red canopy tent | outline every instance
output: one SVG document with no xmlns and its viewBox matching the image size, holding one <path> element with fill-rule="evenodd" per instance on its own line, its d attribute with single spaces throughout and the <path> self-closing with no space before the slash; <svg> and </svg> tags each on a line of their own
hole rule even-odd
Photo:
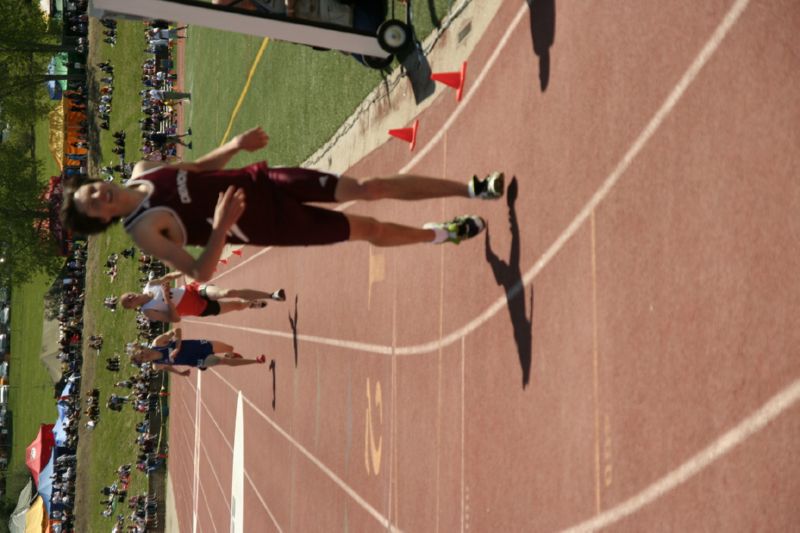
<svg viewBox="0 0 800 533">
<path fill-rule="evenodd" d="M 34 479 L 35 485 L 39 486 L 39 473 L 47 464 L 50 460 L 52 453 L 52 449 L 55 445 L 53 431 L 54 424 L 42 424 L 35 440 L 27 447 L 26 454 L 26 463 Z"/>
</svg>

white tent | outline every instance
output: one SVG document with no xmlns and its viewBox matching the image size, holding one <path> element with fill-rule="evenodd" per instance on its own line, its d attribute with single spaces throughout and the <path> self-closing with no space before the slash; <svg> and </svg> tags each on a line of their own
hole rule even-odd
<svg viewBox="0 0 800 533">
<path fill-rule="evenodd" d="M 10 533 L 24 533 L 26 530 L 26 515 L 34 498 L 39 495 L 34 490 L 32 479 L 31 479 L 21 492 L 19 497 L 17 506 L 10 517 L 9 526 Z"/>
</svg>

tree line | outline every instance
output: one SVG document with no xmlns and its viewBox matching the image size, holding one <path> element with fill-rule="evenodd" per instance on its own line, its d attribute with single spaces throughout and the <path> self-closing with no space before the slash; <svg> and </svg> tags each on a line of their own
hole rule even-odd
<svg viewBox="0 0 800 533">
<path fill-rule="evenodd" d="M 0 124 L 0 129 L 10 132 L 0 143 L 0 261 L 0 285 L 23 283 L 39 272 L 55 274 L 62 262 L 56 255 L 54 243 L 42 238 L 39 229 L 51 216 L 49 206 L 41 197 L 47 182 L 40 159 L 47 155 L 35 153 L 34 125 L 40 120 L 45 120 L 52 107 L 44 83 L 49 80 L 69 79 L 69 75 L 47 75 L 47 66 L 53 54 L 74 51 L 74 43 L 62 43 L 62 27 L 59 21 L 48 21 L 35 2 L 28 0 L 0 0 Z"/>
</svg>

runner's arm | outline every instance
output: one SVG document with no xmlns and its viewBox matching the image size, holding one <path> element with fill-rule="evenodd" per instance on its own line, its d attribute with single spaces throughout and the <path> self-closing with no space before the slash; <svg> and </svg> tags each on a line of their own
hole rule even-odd
<svg viewBox="0 0 800 533">
<path fill-rule="evenodd" d="M 180 371 L 176 369 L 171 365 L 154 364 L 153 366 L 156 370 L 160 370 L 169 372 L 177 374 L 183 376 L 189 376 L 191 373 L 191 371 L 187 369 Z"/>
<path fill-rule="evenodd" d="M 187 162 L 175 163 L 170 167 L 196 172 L 219 170 L 225 167 L 232 157 L 242 150 L 252 152 L 267 146 L 269 140 L 268 136 L 260 126 L 249 130 L 235 137 L 223 145 L 215 149 L 193 162 Z"/>
<path fill-rule="evenodd" d="M 180 318 L 175 305 L 174 304 L 171 297 L 171 289 L 168 281 L 166 281 L 161 283 L 162 289 L 162 293 L 164 302 L 167 307 L 167 312 L 170 322 L 176 322 L 180 320 Z"/>
<path fill-rule="evenodd" d="M 202 254 L 196 259 L 180 246 L 169 239 L 152 226 L 147 224 L 137 224 L 131 232 L 131 236 L 139 246 L 146 254 L 153 255 L 163 261 L 172 269 L 183 273 L 200 282 L 208 281 L 211 277 L 221 255 L 226 239 L 226 228 L 213 228 L 207 244 Z"/>
<path fill-rule="evenodd" d="M 160 167 L 165 166 L 165 163 L 161 161 L 157 161 L 141 160 L 135 164 L 133 169 L 131 173 L 131 179 L 133 180 L 138 178 L 142 174 L 152 169 Z"/>
<path fill-rule="evenodd" d="M 156 337 L 153 341 L 153 346 L 162 347 L 168 345 L 171 338 L 171 332 L 167 332 Z"/>
<path fill-rule="evenodd" d="M 266 147 L 270 139 L 260 126 L 246 131 L 238 135 L 220 147 L 201 157 L 192 164 L 195 168 L 187 168 L 187 170 L 203 171 L 218 170 L 224 168 L 233 156 L 240 151 L 243 150 L 250 152 Z M 183 165 L 183 163 L 179 163 L 177 166 Z"/>
<path fill-rule="evenodd" d="M 171 337 L 175 340 L 175 345 L 169 356 L 171 360 L 175 360 L 180 352 L 182 341 L 182 333 L 181 328 L 175 328 L 170 331 Z"/>
<path fill-rule="evenodd" d="M 183 272 L 179 272 L 171 272 L 161 277 L 155 278 L 149 281 L 149 284 L 154 285 L 161 285 L 162 283 L 172 281 L 184 276 Z"/>
<path fill-rule="evenodd" d="M 167 313 L 153 309 L 148 309 L 143 312 L 147 318 L 151 321 L 169 322 L 178 323 L 181 319 L 180 315 L 176 313 L 174 319 Z"/>
</svg>

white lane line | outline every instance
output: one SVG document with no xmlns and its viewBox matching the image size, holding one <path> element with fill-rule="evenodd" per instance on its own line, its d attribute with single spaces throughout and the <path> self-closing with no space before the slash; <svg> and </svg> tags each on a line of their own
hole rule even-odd
<svg viewBox="0 0 800 533">
<path fill-rule="evenodd" d="M 201 426 L 200 410 L 201 408 L 201 376 L 201 372 L 196 372 L 197 385 L 195 388 L 196 393 L 195 410 L 195 429 L 193 453 L 193 464 L 194 468 L 193 479 L 193 507 L 192 511 L 193 517 L 192 531 L 196 533 L 197 529 L 199 494 L 199 450 Z"/>
<path fill-rule="evenodd" d="M 460 507 L 461 533 L 465 532 L 465 339 L 462 337 L 461 344 L 461 394 L 461 426 L 460 430 L 461 434 L 461 460 Z"/>
<path fill-rule="evenodd" d="M 230 533 L 244 533 L 245 511 L 244 483 L 245 463 L 245 441 L 242 393 L 240 390 L 237 396 L 237 403 L 235 419 L 234 439 L 234 443 L 232 451 L 231 472 L 230 523 Z"/>
<path fill-rule="evenodd" d="M 194 444 L 190 442 L 188 435 L 188 433 L 184 432 L 180 433 L 182 435 L 186 445 L 186 449 L 189 449 L 191 444 L 192 445 Z M 187 468 L 186 466 L 187 471 L 189 470 L 188 465 L 188 460 L 187 463 Z M 191 477 L 193 476 L 188 476 Z"/>
<path fill-rule="evenodd" d="M 281 532 L 282 530 L 271 510 L 264 500 L 255 484 L 245 471 L 244 475 L 256 496 L 270 517 L 277 530 Z M 204 411 L 210 419 L 230 451 L 233 452 L 234 448 L 221 428 L 212 413 L 207 404 L 200 399 Z M 225 498 L 226 505 L 230 512 L 231 506 L 227 497 L 222 488 L 221 483 L 213 466 L 213 463 L 207 458 L 211 456 L 203 444 L 202 446 L 215 479 L 220 490 Z"/>
<path fill-rule="evenodd" d="M 201 448 L 204 453 L 204 457 L 206 461 L 210 467 L 218 488 L 223 497 L 227 508 L 228 506 L 229 512 L 231 507 L 228 498 L 228 496 L 223 488 L 220 480 L 217 474 L 212 461 L 211 460 L 211 456 L 208 451 L 204 444 L 201 444 Z"/>
<path fill-rule="evenodd" d="M 268 514 L 278 532 L 282 533 L 282 528 L 281 528 L 271 510 L 264 500 L 262 496 L 258 490 L 255 484 L 247 472 L 245 472 L 245 477 L 252 489 L 254 493 Z"/>
<path fill-rule="evenodd" d="M 201 400 L 203 407 L 203 409 L 207 415 L 214 425 L 218 432 L 222 437 L 224 442 L 228 448 L 232 453 L 233 449 L 233 445 L 228 438 L 217 422 L 211 411 L 206 403 Z"/>
<path fill-rule="evenodd" d="M 210 518 L 212 516 L 211 513 L 209 504 L 205 491 L 202 487 L 200 487 L 200 491 L 202 492 L 203 501 L 205 502 L 205 508 L 208 513 Z M 216 525 L 212 519 L 210 522 L 215 532 L 216 533 L 217 529 Z"/>
<path fill-rule="evenodd" d="M 184 379 L 184 384 L 186 384 L 195 394 L 197 391 L 196 386 L 191 383 L 190 379 L 186 379 L 185 381 Z"/>
<path fill-rule="evenodd" d="M 207 404 L 201 399 L 201 402 L 203 409 L 215 427 L 230 451 L 233 453 L 234 447 L 221 428 L 213 415 Z M 282 532 L 282 529 L 276 520 L 268 505 L 266 503 L 249 475 L 245 471 L 245 478 L 247 479 L 260 502 L 271 518 L 277 530 Z M 226 503 L 230 510 L 230 504 Z M 218 485 L 219 481 L 217 477 Z"/>
<path fill-rule="evenodd" d="M 392 355 L 392 347 L 382 345 L 365 343 L 354 341 L 340 340 L 301 334 L 297 334 L 297 339 L 301 341 L 319 344 L 370 353 L 376 353 L 386 355 Z M 210 327 L 215 327 L 229 329 L 273 337 L 288 339 L 293 339 L 295 334 L 282 331 L 272 330 L 212 322 L 206 322 L 198 320 L 184 318 L 182 322 L 200 325 L 205 328 Z"/>
<path fill-rule="evenodd" d="M 759 409 L 684 463 L 679 467 L 627 500 L 586 521 L 566 530 L 571 533 L 597 530 L 608 526 L 628 516 L 654 501 L 686 481 L 729 452 L 735 447 L 762 429 L 783 412 L 797 403 L 800 398 L 800 378 L 774 396 Z"/>
<path fill-rule="evenodd" d="M 171 479 L 192 479 L 191 471 L 188 460 L 180 460 L 175 456 L 168 459 L 167 466 Z M 180 503 L 190 511 L 191 511 L 191 502 L 187 500 L 182 500 Z M 176 497 L 176 508 L 179 507 L 178 500 Z M 189 449 L 188 445 L 185 449 Z"/>
<path fill-rule="evenodd" d="M 340 478 L 328 467 L 306 449 L 243 394 L 241 395 L 243 399 L 252 409 L 310 461 L 316 466 L 335 483 L 361 507 L 380 523 L 385 528 L 389 531 L 399 533 L 403 532 L 375 509 L 354 490 Z M 234 386 L 218 372 L 212 368 L 210 372 L 224 383 L 234 392 L 238 394 L 239 390 Z"/>
<path fill-rule="evenodd" d="M 184 397 L 184 395 L 181 395 L 181 402 L 184 406 L 190 421 L 190 426 L 194 426 L 194 424 L 193 415 Z"/>
</svg>

